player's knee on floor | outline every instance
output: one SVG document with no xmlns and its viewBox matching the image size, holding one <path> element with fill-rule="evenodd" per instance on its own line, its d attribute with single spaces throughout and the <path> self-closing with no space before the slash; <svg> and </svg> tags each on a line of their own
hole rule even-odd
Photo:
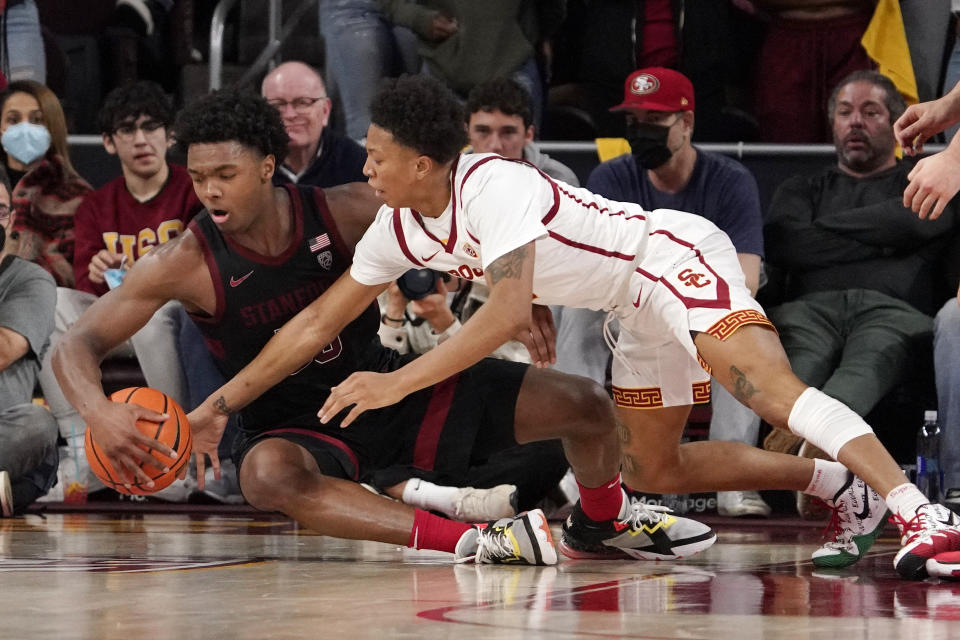
<svg viewBox="0 0 960 640">
<path fill-rule="evenodd" d="M 286 512 L 292 500 L 302 498 L 305 493 L 307 483 L 315 484 L 318 478 L 322 476 L 300 464 L 298 452 L 289 449 L 295 445 L 273 439 L 259 443 L 244 458 L 238 473 L 239 482 L 242 494 L 249 504 L 260 510 Z"/>
</svg>

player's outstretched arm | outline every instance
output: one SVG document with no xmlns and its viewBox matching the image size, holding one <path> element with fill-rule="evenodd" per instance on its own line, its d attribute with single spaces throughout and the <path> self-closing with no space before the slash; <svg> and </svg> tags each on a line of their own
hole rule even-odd
<svg viewBox="0 0 960 640">
<path fill-rule="evenodd" d="M 162 422 L 166 416 L 129 404 L 113 403 L 104 395 L 99 364 L 110 350 L 127 340 L 142 327 L 161 306 L 175 297 L 177 283 L 186 279 L 184 252 L 176 250 L 180 243 L 177 239 L 155 248 L 131 269 L 121 286 L 98 299 L 61 338 L 52 356 L 52 363 L 56 377 L 67 400 L 75 407 L 90 429 L 94 438 L 115 469 L 128 471 L 128 485 L 133 476 L 151 487 L 154 483 L 139 466 L 142 462 L 156 462 L 138 443 L 176 458 L 176 453 L 165 445 L 142 434 L 135 426 L 138 419 Z"/>
<path fill-rule="evenodd" d="M 270 340 L 256 357 L 235 376 L 207 398 L 203 404 L 223 414 L 228 415 L 244 407 L 270 388 L 311 360 L 315 354 L 332 341 L 346 325 L 362 313 L 389 284 L 369 286 L 356 282 L 347 271 L 323 294 L 286 323 Z"/>
<path fill-rule="evenodd" d="M 397 370 L 386 374 L 367 372 L 354 373 L 332 391 L 319 413 L 322 422 L 327 422 L 345 408 L 354 405 L 340 425 L 346 427 L 364 411 L 393 404 L 412 392 L 437 383 L 479 361 L 505 342 L 530 327 L 535 244 L 530 242 L 498 258 L 485 271 L 490 290 L 489 298 L 457 333 L 430 351 Z"/>
</svg>

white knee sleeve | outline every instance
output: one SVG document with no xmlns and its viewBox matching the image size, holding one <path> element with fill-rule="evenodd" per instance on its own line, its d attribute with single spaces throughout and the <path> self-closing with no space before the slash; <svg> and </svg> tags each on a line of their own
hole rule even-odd
<svg viewBox="0 0 960 640">
<path fill-rule="evenodd" d="M 860 436 L 873 433 L 871 427 L 865 423 L 863 419 L 842 403 L 809 386 L 797 399 L 788 418 L 788 426 L 795 434 L 804 438 L 829 454 L 835 460 L 841 448 L 850 441 Z"/>
</svg>

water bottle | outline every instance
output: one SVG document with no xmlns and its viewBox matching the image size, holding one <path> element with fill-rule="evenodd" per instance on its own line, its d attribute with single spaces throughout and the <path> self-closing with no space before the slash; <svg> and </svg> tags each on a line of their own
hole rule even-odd
<svg viewBox="0 0 960 640">
<path fill-rule="evenodd" d="M 939 502 L 943 477 L 939 462 L 939 451 L 940 431 L 937 419 L 937 412 L 929 410 L 924 412 L 924 421 L 917 434 L 916 449 L 917 460 L 916 465 L 916 483 L 921 492 L 933 503 Z"/>
</svg>

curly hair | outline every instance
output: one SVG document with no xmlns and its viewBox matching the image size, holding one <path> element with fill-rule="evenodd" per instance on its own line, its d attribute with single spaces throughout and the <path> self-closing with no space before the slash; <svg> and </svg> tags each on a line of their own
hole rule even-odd
<svg viewBox="0 0 960 640">
<path fill-rule="evenodd" d="M 533 114 L 531 97 L 527 91 L 515 81 L 509 78 L 502 77 L 491 80 L 475 86 L 469 93 L 466 108 L 466 121 L 468 122 L 471 115 L 480 111 L 489 112 L 497 110 L 508 116 L 519 116 L 522 120 L 526 129 L 533 123 Z"/>
<path fill-rule="evenodd" d="M 462 106 L 449 89 L 438 79 L 424 75 L 417 75 L 385 80 L 372 102 L 370 111 L 372 123 L 390 132 L 398 143 L 429 157 L 442 164 L 452 161 L 467 142 Z"/>
<path fill-rule="evenodd" d="M 135 120 L 143 115 L 160 122 L 168 129 L 174 122 L 175 113 L 172 102 L 160 85 L 151 81 L 141 80 L 115 88 L 107 95 L 98 115 L 98 122 L 101 134 L 110 135 L 124 122 L 131 119 Z"/>
<path fill-rule="evenodd" d="M 192 144 L 214 143 L 235 141 L 266 156 L 273 155 L 278 165 L 283 162 L 287 154 L 289 139 L 278 111 L 267 103 L 263 97 L 252 92 L 227 89 L 214 92 L 200 98 L 183 109 L 176 120 L 175 135 L 179 147 L 185 154 Z"/>
</svg>

